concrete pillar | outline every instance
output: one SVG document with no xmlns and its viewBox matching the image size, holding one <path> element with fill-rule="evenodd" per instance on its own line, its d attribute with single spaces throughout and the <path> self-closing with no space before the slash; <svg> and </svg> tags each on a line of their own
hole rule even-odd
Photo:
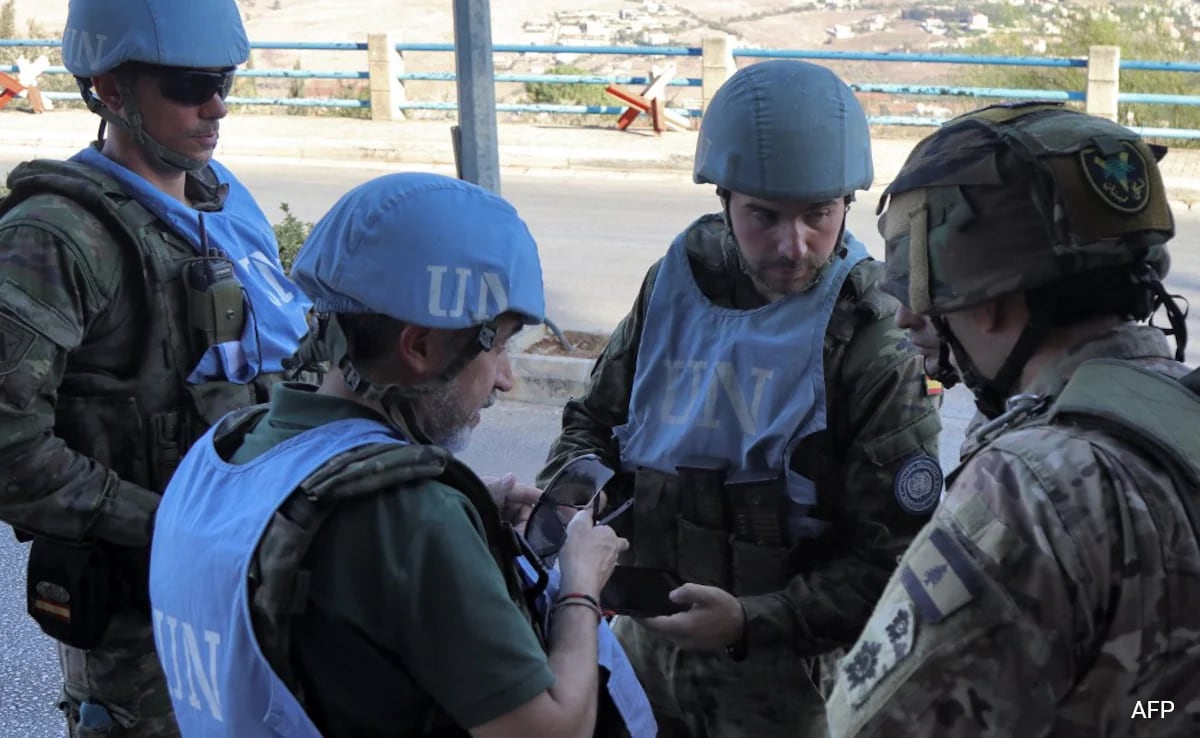
<svg viewBox="0 0 1200 738">
<path fill-rule="evenodd" d="M 490 0 L 454 0 L 454 27 L 459 131 L 458 170 L 461 178 L 496 193 L 500 194 L 500 180 L 493 52 L 490 17 Z"/>
<path fill-rule="evenodd" d="M 1086 100 L 1086 111 L 1090 114 L 1104 117 L 1113 121 L 1117 120 L 1118 106 L 1120 54 L 1121 50 L 1119 46 L 1090 46 L 1088 54 Z"/>
<path fill-rule="evenodd" d="M 727 35 L 721 35 L 702 38 L 702 112 L 707 110 L 708 104 L 718 89 L 737 69 L 732 53 L 733 49 L 732 38 Z"/>
<path fill-rule="evenodd" d="M 403 58 L 395 48 L 399 40 L 399 32 L 368 34 L 368 66 L 370 97 L 372 119 L 387 121 L 404 119 L 403 111 L 398 108 L 399 104 L 405 101 L 405 91 L 403 85 L 396 77 L 404 71 Z"/>
</svg>

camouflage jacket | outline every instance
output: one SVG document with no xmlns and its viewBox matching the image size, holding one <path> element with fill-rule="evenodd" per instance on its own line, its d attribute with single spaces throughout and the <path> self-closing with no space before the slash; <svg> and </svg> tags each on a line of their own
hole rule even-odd
<svg viewBox="0 0 1200 738">
<path fill-rule="evenodd" d="M 1200 729 L 1200 656 L 1196 646 L 1200 627 L 1200 542 L 1188 521 L 1181 494 L 1160 460 L 1086 423 L 1050 423 L 1037 412 L 1006 429 L 980 427 L 977 449 L 953 475 L 945 500 L 904 557 L 860 640 L 840 664 L 828 711 L 832 736 L 1003 736 L 1077 738 L 1104 736 L 1194 737 Z M 1128 324 L 1080 345 L 1037 378 L 1029 391 L 1042 396 L 1057 396 L 1082 362 L 1098 358 L 1120 359 L 1177 378 L 1187 369 L 1172 360 L 1165 338 L 1154 328 Z M 1166 719 L 1146 709 L 1172 700 L 1175 712 Z"/>
<path fill-rule="evenodd" d="M 187 296 L 181 275 L 183 264 L 196 256 L 194 247 L 122 192 L 118 183 L 84 165 L 34 161 L 18 166 L 8 178 L 12 193 L 0 208 L 0 519 L 29 534 L 75 540 L 98 539 L 125 546 L 147 546 L 159 493 L 190 443 L 227 410 L 264 400 L 267 386 L 281 377 L 264 375 L 248 386 L 217 382 L 188 386 L 184 378 L 199 357 L 188 341 Z M 198 173 L 188 176 L 186 191 L 198 209 L 220 209 L 226 188 Z"/>
<path fill-rule="evenodd" d="M 899 556 L 929 516 L 912 516 L 900 507 L 893 492 L 895 478 L 907 456 L 927 452 L 936 462 L 940 423 L 933 397 L 927 396 L 922 363 L 904 332 L 894 325 L 895 300 L 876 287 L 884 268 L 870 258 L 855 266 L 844 284 L 823 342 L 828 419 L 828 428 L 803 440 L 792 457 L 791 468 L 815 481 L 818 497 L 817 515 L 833 524 L 822 538 L 798 544 L 806 550 L 791 559 L 805 562 L 782 591 L 739 598 L 746 610 L 749 646 L 785 642 L 802 655 L 815 655 L 849 645 L 857 637 Z M 617 470 L 621 456 L 611 430 L 626 421 L 642 332 L 659 262 L 650 268 L 632 311 L 621 321 L 593 368 L 587 392 L 565 404 L 562 433 L 553 445 L 538 482 L 544 484 L 564 463 L 585 453 L 595 453 Z M 716 214 L 698 219 L 687 235 L 689 261 L 700 287 L 716 305 L 749 310 L 764 303 L 727 249 L 724 216 Z M 632 475 L 620 474 L 609 486 L 610 505 L 632 494 Z"/>
</svg>

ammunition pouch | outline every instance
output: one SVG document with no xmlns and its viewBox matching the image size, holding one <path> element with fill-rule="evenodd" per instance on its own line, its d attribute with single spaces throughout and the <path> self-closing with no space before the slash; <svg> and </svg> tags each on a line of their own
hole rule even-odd
<svg viewBox="0 0 1200 738">
<path fill-rule="evenodd" d="M 733 473 L 727 477 L 724 462 L 692 456 L 678 465 L 678 476 L 643 468 L 637 470 L 635 480 L 633 565 L 671 569 L 686 581 L 717 587 L 738 595 L 756 595 L 783 589 L 790 577 L 792 548 L 788 532 L 788 513 L 791 503 L 787 493 L 786 478 L 782 473 Z"/>
<path fill-rule="evenodd" d="M 38 536 L 33 539 L 27 566 L 27 611 L 48 636 L 67 645 L 86 650 L 94 648 L 101 643 L 113 614 L 113 574 L 112 547 L 98 542 L 67 542 Z"/>
</svg>

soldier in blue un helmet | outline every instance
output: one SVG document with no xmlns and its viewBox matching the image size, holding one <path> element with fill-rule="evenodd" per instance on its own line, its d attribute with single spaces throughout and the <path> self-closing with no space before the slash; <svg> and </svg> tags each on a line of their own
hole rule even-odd
<svg viewBox="0 0 1200 738">
<path fill-rule="evenodd" d="M 64 64 L 77 79 L 87 107 L 102 118 L 98 140 L 66 161 L 35 160 L 17 166 L 6 181 L 12 193 L 0 204 L 0 517 L 22 540 L 31 540 L 27 577 L 28 611 L 58 644 L 64 679 L 61 703 L 72 736 L 163 737 L 177 736 L 165 677 L 156 658 L 147 588 L 149 545 L 159 496 L 188 446 L 228 410 L 265 401 L 269 386 L 292 373 L 311 302 L 283 274 L 272 227 L 242 183 L 212 158 L 236 66 L 247 60 L 249 47 L 235 0 L 71 0 L 63 40 Z M 170 686 L 177 690 L 188 675 L 174 674 Z"/>
<path fill-rule="evenodd" d="M 695 162 L 694 181 L 715 185 L 722 209 L 691 224 L 650 270 L 632 310 L 612 335 L 584 395 L 569 402 L 541 481 L 581 454 L 597 454 L 620 474 L 608 485 L 610 505 L 634 497 L 631 528 L 617 527 L 632 542 L 628 563 L 674 571 L 686 583 L 670 594 L 684 612 L 657 618 L 619 619 L 615 627 L 653 704 L 662 736 L 825 736 L 821 664 L 855 641 L 900 555 L 937 504 L 943 480 L 937 460 L 938 414 L 925 385 L 921 360 L 894 321 L 897 302 L 879 289 L 883 268 L 844 227 L 854 192 L 870 187 L 873 174 L 867 119 L 849 87 L 824 67 L 796 61 L 769 61 L 742 68 L 718 90 L 702 120 Z"/>
<path fill-rule="evenodd" d="M 544 320 L 542 276 L 536 244 L 510 204 L 477 186 L 440 175 L 388 174 L 353 189 L 317 224 L 298 257 L 292 275 L 315 303 L 335 365 L 320 386 L 287 383 L 275 388 L 270 405 L 232 413 L 191 449 L 164 496 L 153 546 L 150 587 L 155 616 L 171 626 L 158 629 L 160 655 L 168 673 L 192 673 L 198 686 L 171 693 L 185 736 L 377 737 L 470 735 L 482 738 L 621 736 L 652 738 L 656 731 L 648 702 L 596 602 L 625 543 L 608 525 L 595 525 L 587 508 L 570 519 L 556 570 L 545 571 L 519 535 L 522 524 L 504 513 L 510 506 L 454 457 L 487 406 L 513 382 L 505 343 L 523 326 Z"/>
</svg>

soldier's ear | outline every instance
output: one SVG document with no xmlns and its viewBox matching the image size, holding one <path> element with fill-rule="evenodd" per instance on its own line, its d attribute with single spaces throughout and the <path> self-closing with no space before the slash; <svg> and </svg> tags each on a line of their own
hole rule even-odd
<svg viewBox="0 0 1200 738">
<path fill-rule="evenodd" d="M 389 355 L 396 369 L 403 373 L 405 379 L 418 382 L 434 378 L 444 368 L 446 351 L 444 350 L 445 336 L 441 335 L 443 331 L 415 325 L 407 324 L 401 331 Z"/>
<path fill-rule="evenodd" d="M 115 73 L 108 72 L 99 74 L 92 78 L 92 83 L 94 94 L 106 107 L 115 112 L 121 110 L 123 106 L 123 99 L 117 77 Z"/>
</svg>

